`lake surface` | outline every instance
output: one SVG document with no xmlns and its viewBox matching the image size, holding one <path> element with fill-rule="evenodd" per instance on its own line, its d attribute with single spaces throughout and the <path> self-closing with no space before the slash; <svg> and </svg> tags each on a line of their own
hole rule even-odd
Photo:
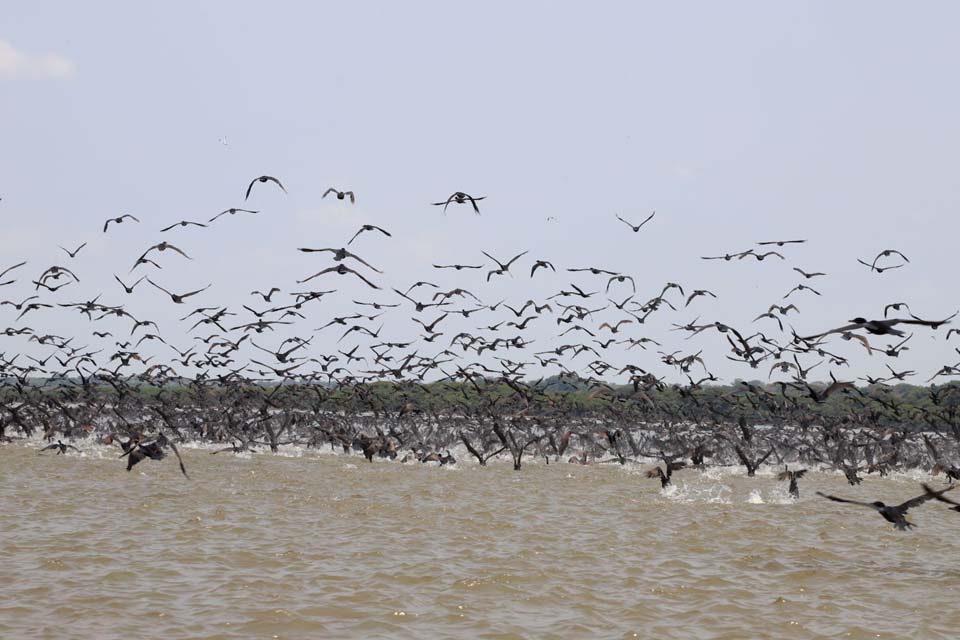
<svg viewBox="0 0 960 640">
<path fill-rule="evenodd" d="M 899 533 L 872 510 L 827 502 L 812 493 L 817 489 L 859 499 L 896 503 L 920 493 L 921 474 L 866 478 L 860 487 L 848 487 L 841 474 L 817 473 L 800 480 L 801 501 L 791 501 L 771 470 L 749 479 L 736 468 L 679 471 L 669 490 L 641 473 L 650 466 L 527 464 L 519 474 L 502 461 L 481 469 L 462 459 L 454 468 L 289 450 L 284 454 L 209 455 L 203 448 L 183 451 L 191 479 L 181 477 L 174 460 L 145 461 L 128 474 L 112 449 L 86 447 L 83 456 L 38 455 L 29 445 L 0 446 L 0 632 L 1 638 L 635 638 L 955 638 L 960 631 L 960 614 L 954 593 L 960 581 L 960 515 L 933 501 L 910 512 L 917 529 Z"/>
</svg>

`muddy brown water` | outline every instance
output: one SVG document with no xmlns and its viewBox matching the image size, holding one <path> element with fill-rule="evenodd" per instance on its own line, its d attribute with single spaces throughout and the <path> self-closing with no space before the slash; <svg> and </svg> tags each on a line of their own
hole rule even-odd
<svg viewBox="0 0 960 640">
<path fill-rule="evenodd" d="M 145 462 L 128 474 L 111 450 L 89 450 L 82 456 L 39 455 L 29 445 L 0 446 L 0 638 L 635 638 L 956 638 L 960 633 L 960 612 L 954 595 L 960 580 L 960 514 L 930 502 L 909 514 L 918 527 L 907 534 L 895 530 L 873 511 L 831 503 L 812 494 L 817 489 L 855 498 L 898 502 L 918 494 L 921 473 L 869 479 L 851 488 L 838 473 L 816 473 L 801 480 L 801 501 L 793 503 L 770 471 L 748 479 L 736 468 L 678 472 L 671 490 L 642 475 L 643 466 L 530 464 L 517 474 L 505 461 L 481 468 L 462 462 L 452 469 L 312 453 L 212 455 L 198 448 L 183 452 L 192 479 L 181 477 L 173 461 Z"/>
</svg>

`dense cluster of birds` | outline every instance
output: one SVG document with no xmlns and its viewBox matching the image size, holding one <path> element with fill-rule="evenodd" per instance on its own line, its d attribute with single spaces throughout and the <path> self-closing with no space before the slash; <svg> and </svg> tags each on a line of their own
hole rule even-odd
<svg viewBox="0 0 960 640">
<path fill-rule="evenodd" d="M 767 385 L 744 382 L 723 389 L 699 351 L 672 350 L 638 332 L 653 315 L 688 308 L 719 294 L 670 282 L 640 297 L 633 275 L 594 266 L 561 267 L 525 251 L 470 263 L 432 264 L 433 269 L 477 274 L 479 286 L 502 277 L 537 279 L 543 271 L 579 279 L 541 299 L 485 301 L 479 289 L 443 288 L 424 279 L 400 288 L 382 283 L 383 272 L 350 247 L 394 238 L 388 229 L 364 223 L 340 246 L 298 248 L 329 261 L 314 273 L 250 293 L 252 301 L 231 306 L 196 306 L 178 319 L 194 343 L 181 345 L 161 335 L 159 321 L 140 317 L 123 304 L 104 302 L 146 285 L 179 307 L 203 298 L 213 283 L 181 289 L 156 276 L 165 260 L 194 260 L 188 252 L 165 239 L 148 246 L 115 281 L 120 287 L 83 301 L 63 297 L 81 287 L 80 269 L 51 264 L 21 283 L 26 261 L 0 269 L 0 292 L 20 282 L 28 295 L 0 302 L 12 315 L 0 338 L 34 343 L 47 351 L 39 357 L 7 348 L 0 352 L 0 437 L 5 442 L 39 433 L 50 443 L 40 451 L 67 454 L 90 439 L 117 449 L 128 470 L 145 459 L 162 460 L 172 451 L 184 476 L 188 475 L 176 443 L 191 440 L 223 445 L 210 453 L 241 452 L 294 444 L 361 452 L 366 457 L 454 464 L 453 448 L 460 445 L 480 465 L 504 456 L 520 471 L 524 456 L 580 465 L 659 460 L 646 474 L 667 487 L 677 472 L 719 464 L 742 464 L 750 477 L 764 464 L 776 464 L 795 498 L 807 464 L 827 465 L 842 472 L 853 486 L 866 474 L 924 467 L 953 481 L 960 478 L 955 461 L 960 441 L 960 384 L 931 385 L 924 406 L 904 404 L 891 387 L 917 372 L 890 367 L 912 337 L 906 330 L 937 331 L 956 315 L 930 320 L 914 316 L 905 302 L 886 304 L 882 318 L 856 317 L 835 328 L 801 337 L 784 320 L 799 311 L 795 298 L 822 294 L 807 283 L 828 274 L 792 267 L 802 280 L 752 321 L 767 329 L 749 331 L 716 321 L 672 324 L 680 336 L 713 335 L 730 350 L 725 357 L 754 370 L 790 376 Z M 889 376 L 865 378 L 866 388 L 834 375 L 849 362 L 828 345 L 834 337 L 856 341 L 867 354 L 886 357 Z M 95 328 L 88 336 L 59 336 L 29 327 L 55 308 L 73 309 Z M 781 260 L 805 239 L 759 241 L 753 248 L 701 258 L 708 261 Z M 907 528 L 906 511 L 930 499 L 957 505 L 944 495 L 952 484 L 896 506 L 825 496 L 831 500 L 872 507 L 898 528 Z M 351 290 L 354 313 L 327 319 L 319 328 L 305 329 L 308 311 L 327 295 Z M 645 355 L 675 370 L 688 384 L 670 384 L 641 364 L 614 366 L 603 358 L 609 348 Z M 224 217 L 259 215 L 261 210 L 230 207 L 203 221 L 182 220 L 162 227 L 159 232 L 208 228 Z M 910 263 L 902 252 L 889 248 L 861 263 L 876 275 Z M 556 326 L 557 345 L 538 349 L 527 332 L 532 324 Z M 457 191 L 434 206 L 464 205 L 478 216 L 485 197 Z M 265 174 L 249 181 L 243 201 L 263 188 L 286 194 L 282 180 Z M 315 335 L 331 328 L 341 331 L 335 351 L 321 354 L 312 346 Z M 399 328 L 405 313 L 419 336 L 389 340 L 387 324 Z M 637 234 L 656 218 L 653 212 L 636 224 L 616 213 L 610 222 Z M 142 221 L 126 212 L 103 222 L 102 233 Z M 960 361 L 935 371 L 926 382 L 944 382 L 960 373 Z M 331 187 L 322 195 L 355 204 L 355 192 Z M 60 247 L 69 261 L 81 261 L 86 242 L 74 248 Z M 825 364 L 830 383 L 812 382 L 809 372 Z M 442 331 L 457 319 L 471 326 L 450 336 Z M 269 338 L 280 326 L 296 334 L 276 343 Z M 128 322 L 129 334 L 115 335 L 109 322 Z"/>
</svg>

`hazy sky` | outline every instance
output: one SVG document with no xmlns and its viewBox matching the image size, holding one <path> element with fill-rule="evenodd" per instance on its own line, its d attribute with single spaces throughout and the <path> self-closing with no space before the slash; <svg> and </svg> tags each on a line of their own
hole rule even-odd
<svg viewBox="0 0 960 640">
<path fill-rule="evenodd" d="M 666 352 L 703 353 L 710 370 L 723 378 L 766 378 L 769 364 L 755 371 L 726 359 L 726 341 L 713 330 L 687 340 L 670 323 L 720 321 L 751 332 L 777 333 L 771 321 L 750 322 L 801 280 L 791 266 L 830 274 L 807 283 L 823 293 L 790 296 L 802 312 L 788 319 L 800 334 L 818 333 L 858 315 L 881 317 L 885 303 L 904 301 L 921 317 L 945 317 L 958 309 L 955 260 L 960 194 L 956 158 L 960 142 L 960 93 L 955 82 L 960 6 L 949 2 L 685 3 L 455 3 L 31 2 L 6 6 L 0 32 L 0 269 L 25 259 L 17 284 L 0 288 L 0 298 L 22 299 L 34 291 L 29 282 L 54 263 L 72 268 L 82 281 L 43 298 L 56 303 L 100 298 L 158 322 L 164 337 L 184 348 L 192 342 L 179 319 L 197 305 L 265 308 L 248 292 L 276 285 L 288 291 L 338 288 L 293 329 L 255 338 L 271 348 L 289 334 L 306 336 L 334 316 L 352 313 L 351 299 L 391 301 L 417 279 L 471 290 L 486 302 L 542 300 L 574 282 L 597 294 L 585 306 L 602 307 L 605 279 L 561 272 L 564 267 L 595 266 L 634 275 L 641 303 L 658 293 L 667 280 L 717 293 L 674 311 L 666 309 L 616 335 L 661 339 Z M 888 373 L 883 364 L 918 370 L 917 383 L 960 358 L 940 331 L 920 328 L 899 360 L 867 355 L 862 346 L 836 339 L 830 348 L 851 358 L 850 368 L 833 368 L 839 378 Z M 382 225 L 394 236 L 363 235 L 350 248 L 386 273 L 375 278 L 383 293 L 333 274 L 301 286 L 294 282 L 333 263 L 326 256 L 295 252 L 296 246 L 340 247 L 363 222 Z M 111 351 L 113 341 L 88 338 L 93 329 L 129 334 L 129 320 L 92 325 L 74 310 L 39 310 L 16 322 L 17 310 L 1 308 L 0 327 L 26 325 Z M 229 206 L 241 206 L 248 180 L 263 173 L 280 177 L 290 194 L 258 184 L 249 202 L 261 214 L 222 218 L 208 229 L 158 230 L 181 219 L 206 220 Z M 704 262 L 698 257 L 745 250 L 761 240 L 807 238 L 809 243 L 782 248 L 787 260 Z M 508 276 L 484 283 L 485 272 L 434 271 L 431 262 L 489 264 L 480 249 L 504 259 L 529 249 Z M 179 306 L 145 283 L 128 297 L 111 275 L 130 281 L 144 273 L 177 293 L 212 283 L 210 290 Z M 455 333 L 508 318 L 501 313 L 445 320 L 443 338 L 418 348 L 422 356 L 438 352 Z M 602 354 L 613 364 L 632 363 L 677 380 L 655 351 L 611 349 Z M 162 255 L 163 271 L 129 271 L 138 255 L 164 238 L 196 258 Z M 382 338 L 402 341 L 420 335 L 406 304 L 369 325 L 386 324 Z M 585 338 L 574 333 L 561 339 L 553 316 L 531 323 L 532 352 Z M 879 275 L 856 263 L 890 247 L 903 251 L 911 264 Z M 485 197 L 479 218 L 466 207 L 431 207 L 457 189 Z M 310 355 L 330 352 L 343 327 L 317 332 Z M 330 185 L 357 192 L 355 206 L 320 197 Z M 101 231 L 104 219 L 129 212 L 143 221 Z M 655 209 L 658 215 L 635 235 L 614 214 L 639 222 Z M 537 257 L 553 261 L 561 273 L 528 273 Z M 20 339 L 0 336 L 0 353 L 26 349 Z M 60 250 L 86 241 L 90 244 L 72 261 Z M 621 300 L 631 291 L 622 283 L 609 297 Z M 173 353 L 145 343 L 144 353 Z M 623 316 L 608 309 L 596 322 Z"/>
</svg>

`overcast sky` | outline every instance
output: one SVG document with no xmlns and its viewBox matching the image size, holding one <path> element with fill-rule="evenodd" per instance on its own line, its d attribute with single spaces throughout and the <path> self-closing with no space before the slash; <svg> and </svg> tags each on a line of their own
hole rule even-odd
<svg viewBox="0 0 960 640">
<path fill-rule="evenodd" d="M 667 281 L 715 292 L 684 307 L 680 294 L 667 294 L 679 311 L 664 309 L 614 337 L 652 337 L 684 355 L 702 350 L 709 369 L 723 379 L 768 377 L 769 363 L 756 370 L 729 360 L 726 340 L 713 330 L 687 340 L 671 323 L 722 321 L 743 332 L 778 333 L 772 320 L 751 321 L 802 280 L 791 267 L 830 274 L 807 282 L 823 295 L 802 292 L 789 297 L 802 311 L 787 320 L 801 334 L 819 333 L 857 316 L 882 317 L 886 303 L 906 301 L 917 316 L 940 319 L 958 310 L 955 247 L 958 238 L 960 101 L 956 80 L 958 5 L 950 2 L 682 3 L 478 3 L 30 2 L 6 6 L 0 32 L 0 270 L 26 259 L 16 284 L 0 288 L 0 298 L 20 299 L 34 292 L 30 282 L 53 263 L 74 269 L 82 282 L 42 298 L 59 303 L 100 298 L 158 322 L 164 337 L 183 349 L 193 341 L 178 320 L 196 306 L 230 305 L 233 326 L 253 319 L 240 306 L 266 307 L 248 292 L 278 286 L 282 303 L 292 290 L 340 289 L 308 309 L 308 320 L 255 340 L 273 348 L 287 335 L 308 336 L 333 317 L 354 312 L 350 300 L 398 301 L 388 287 L 406 288 L 418 279 L 470 290 L 487 303 L 542 301 L 572 283 L 597 293 L 585 306 L 604 306 L 606 279 L 562 272 L 565 267 L 594 266 L 634 276 L 641 303 L 658 293 Z M 820 367 L 815 378 L 887 374 L 884 364 L 917 371 L 916 383 L 959 358 L 945 332 L 918 328 L 907 352 L 894 361 L 837 338 L 830 348 L 850 358 L 850 367 Z M 89 337 L 93 329 L 129 334 L 129 320 L 91 324 L 74 310 L 37 310 L 18 322 L 16 309 L 0 308 L 0 327 L 28 326 L 113 352 L 113 341 Z M 332 274 L 301 286 L 294 282 L 333 263 L 325 255 L 296 253 L 296 247 L 342 247 L 363 222 L 381 225 L 394 235 L 364 234 L 349 248 L 386 273 L 369 275 L 384 291 Z M 248 181 L 263 173 L 279 177 L 289 193 L 258 183 L 248 203 L 261 214 L 221 218 L 208 229 L 158 230 L 181 219 L 205 221 L 227 207 L 241 206 Z M 700 257 L 750 249 L 758 241 L 791 238 L 810 241 L 780 249 L 787 259 L 705 262 Z M 633 363 L 671 380 L 682 379 L 655 352 L 613 346 L 600 354 L 612 364 Z M 507 276 L 484 283 L 485 271 L 436 271 L 430 263 L 491 264 L 479 251 L 504 259 L 529 249 Z M 417 347 L 421 356 L 439 352 L 455 333 L 509 318 L 501 312 L 446 320 L 438 342 Z M 589 338 L 575 333 L 559 339 L 555 315 L 534 321 L 526 333 L 534 352 Z M 382 338 L 407 341 L 421 334 L 406 304 L 368 325 L 386 324 Z M 196 259 L 162 254 L 163 270 L 128 270 L 147 247 L 165 238 Z M 144 283 L 128 297 L 112 275 L 128 281 L 145 274 L 175 293 L 214 285 L 182 306 Z M 857 263 L 891 247 L 901 250 L 911 263 L 879 275 Z M 453 204 L 445 215 L 431 204 L 458 189 L 481 197 L 482 217 Z M 332 352 L 343 330 L 335 326 L 316 334 L 309 355 Z M 320 197 L 331 186 L 356 192 L 356 205 Z M 102 229 L 104 219 L 131 212 L 143 222 Z M 534 259 L 552 260 L 560 273 L 528 274 Z M 23 339 L 0 336 L 0 353 L 27 350 Z M 614 215 L 639 222 L 655 210 L 657 215 L 636 235 Z M 609 298 L 629 296 L 629 284 L 615 284 Z M 609 308 L 592 323 L 626 317 Z M 84 242 L 90 243 L 74 260 L 62 253 Z M 171 350 L 144 344 L 143 352 L 170 355 Z M 29 354 L 51 352 L 32 344 Z"/>
</svg>

